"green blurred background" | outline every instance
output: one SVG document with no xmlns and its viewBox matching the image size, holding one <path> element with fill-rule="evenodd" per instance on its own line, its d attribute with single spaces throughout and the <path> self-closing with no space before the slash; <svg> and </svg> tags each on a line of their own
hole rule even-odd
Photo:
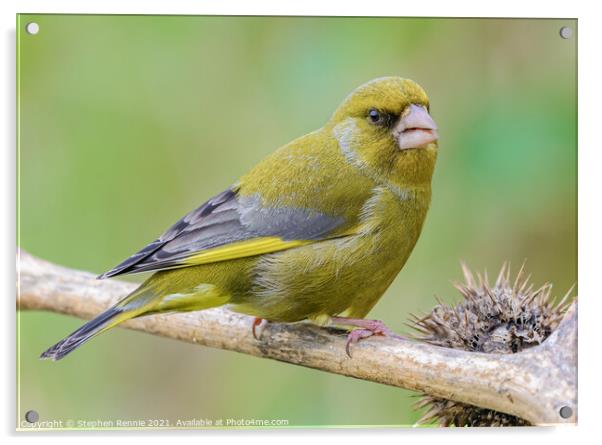
<svg viewBox="0 0 602 445">
<path fill-rule="evenodd" d="M 560 39 L 560 26 L 577 26 L 574 20 L 450 19 L 21 15 L 18 24 L 20 154 L 19 245 L 32 253 L 62 265 L 101 273 L 144 246 L 185 213 L 226 187 L 263 157 L 287 141 L 320 127 L 347 93 L 365 81 L 384 75 L 399 75 L 417 80 L 430 95 L 432 114 L 440 128 L 440 155 L 434 179 L 432 206 L 421 237 L 407 265 L 370 316 L 383 320 L 392 328 L 405 332 L 409 313 L 424 313 L 435 305 L 435 294 L 450 303 L 461 299 L 449 281 L 461 278 L 460 261 L 493 275 L 507 259 L 517 268 L 524 259 L 536 285 L 551 280 L 558 296 L 564 293 L 577 279 L 576 174 L 576 39 Z M 41 419 L 110 419 L 269 418 L 288 419 L 291 425 L 410 425 L 421 415 L 410 407 L 416 401 L 411 392 L 239 354 L 205 348 L 121 329 L 101 336 L 65 360 L 55 363 L 37 360 L 42 351 L 80 325 L 82 321 L 57 314 L 28 312 L 20 314 L 20 420 L 28 409 L 38 410 Z M 23 28 L 33 20 L 40 25 L 39 35 L 28 35 Z"/>
</svg>

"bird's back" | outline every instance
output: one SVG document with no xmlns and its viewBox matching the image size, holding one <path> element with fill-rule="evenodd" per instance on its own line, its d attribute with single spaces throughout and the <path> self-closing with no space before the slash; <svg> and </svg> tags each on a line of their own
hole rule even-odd
<svg viewBox="0 0 602 445">
<path fill-rule="evenodd" d="M 357 223 L 362 207 L 369 198 L 375 182 L 350 165 L 346 161 L 339 148 L 337 140 L 324 128 L 298 138 L 280 148 L 265 158 L 245 175 L 241 178 L 239 194 L 243 196 L 255 195 L 260 197 L 265 205 L 279 207 L 304 208 L 335 217 L 342 217 L 347 222 L 339 228 L 342 232 Z"/>
</svg>

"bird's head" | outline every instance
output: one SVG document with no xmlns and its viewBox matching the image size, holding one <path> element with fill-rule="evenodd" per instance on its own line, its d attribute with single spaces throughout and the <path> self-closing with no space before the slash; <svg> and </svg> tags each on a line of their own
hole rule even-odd
<svg viewBox="0 0 602 445">
<path fill-rule="evenodd" d="M 437 144 L 438 138 L 437 127 L 429 113 L 429 100 L 423 89 L 412 80 L 395 77 L 385 77 L 373 80 L 359 87 L 350 94 L 337 109 L 326 127 L 337 140 L 340 149 L 348 161 L 371 176 L 390 182 L 401 188 L 430 184 L 437 154 Z"/>
</svg>

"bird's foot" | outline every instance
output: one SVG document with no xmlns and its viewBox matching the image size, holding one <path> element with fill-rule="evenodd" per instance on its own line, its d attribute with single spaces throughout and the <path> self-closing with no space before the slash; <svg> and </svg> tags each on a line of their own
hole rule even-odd
<svg viewBox="0 0 602 445">
<path fill-rule="evenodd" d="M 357 319 L 342 317 L 332 317 L 331 321 L 334 324 L 352 326 L 358 327 L 348 333 L 345 350 L 351 359 L 351 353 L 350 351 L 351 345 L 356 343 L 363 339 L 376 335 L 400 339 L 404 339 L 404 337 L 394 333 L 380 320 L 375 320 Z"/>
<path fill-rule="evenodd" d="M 268 320 L 257 317 L 255 317 L 252 324 L 252 331 L 253 337 L 257 340 L 259 340 L 263 331 L 265 327 L 268 323 Z"/>
</svg>

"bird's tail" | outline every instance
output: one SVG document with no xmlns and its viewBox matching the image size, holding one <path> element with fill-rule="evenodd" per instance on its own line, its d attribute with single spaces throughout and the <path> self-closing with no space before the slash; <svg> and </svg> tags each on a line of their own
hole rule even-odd
<svg viewBox="0 0 602 445">
<path fill-rule="evenodd" d="M 151 310 L 154 305 L 154 300 L 147 290 L 142 286 L 121 301 L 82 326 L 71 334 L 41 354 L 40 358 L 45 359 L 60 360 L 80 346 L 97 335 L 129 319 L 142 315 Z"/>
</svg>

